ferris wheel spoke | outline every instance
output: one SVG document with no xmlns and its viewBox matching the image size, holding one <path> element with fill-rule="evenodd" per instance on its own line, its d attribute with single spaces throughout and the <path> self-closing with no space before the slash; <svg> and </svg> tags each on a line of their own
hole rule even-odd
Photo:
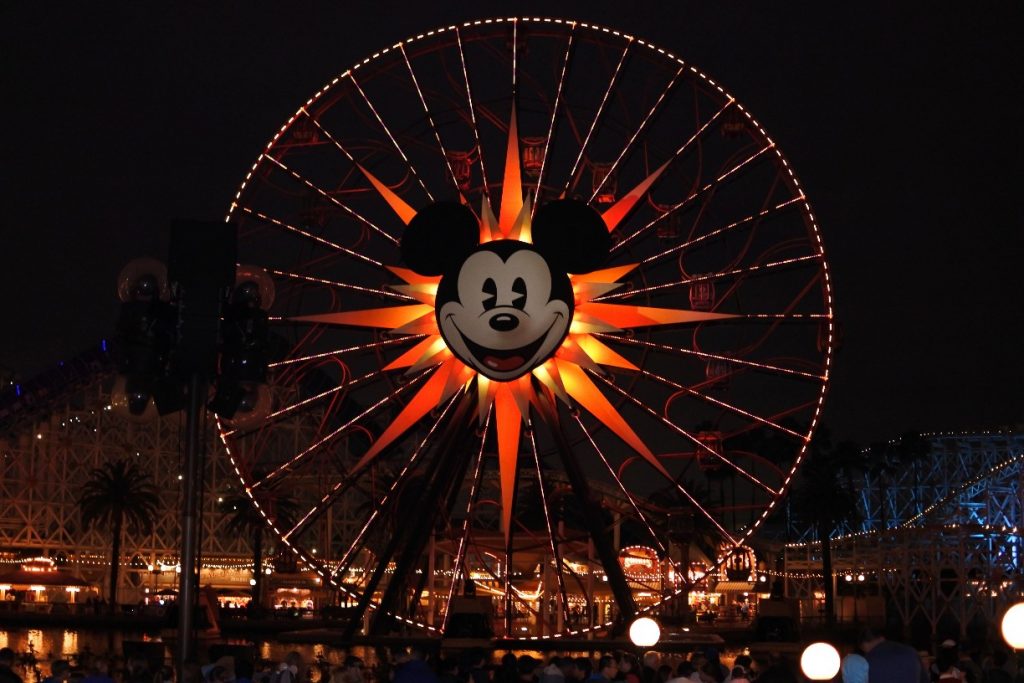
<svg viewBox="0 0 1024 683">
<path fill-rule="evenodd" d="M 394 291 L 368 287 L 322 278 L 314 276 L 275 269 L 266 269 L 272 274 L 276 276 L 306 283 L 322 285 L 340 290 L 360 293 L 407 303 L 415 301 L 413 297 Z"/>
<path fill-rule="evenodd" d="M 770 364 L 757 362 L 670 345 L 605 333 L 595 332 L 591 335 L 605 340 L 668 353 L 695 357 L 707 360 L 715 360 L 723 362 L 785 375 L 818 381 L 822 381 L 826 378 L 817 374 Z"/>
<path fill-rule="evenodd" d="M 782 320 L 805 321 L 812 321 L 831 320 L 834 315 L 827 313 L 809 313 L 805 314 L 795 313 L 752 313 L 736 315 L 736 319 L 774 321 Z"/>
<path fill-rule="evenodd" d="M 704 443 L 695 436 L 675 423 L 608 379 L 599 375 L 595 375 L 616 392 L 646 412 L 671 430 L 682 436 L 704 452 L 721 462 L 749 481 L 773 496 L 780 494 L 761 480 Z"/>
<path fill-rule="evenodd" d="M 417 384 L 419 380 L 429 374 L 434 368 L 432 367 L 416 376 L 406 384 L 399 387 L 373 404 L 358 415 L 315 442 L 294 456 L 288 461 L 271 472 L 252 487 L 263 486 L 292 471 L 304 460 L 334 439 L 352 428 L 360 420 L 374 413 L 387 403 L 394 400 L 403 393 Z"/>
<path fill-rule="evenodd" d="M 454 188 L 458 191 L 459 183 L 447 151 L 442 141 L 441 135 L 434 118 L 429 108 L 410 60 L 405 49 L 404 44 L 399 44 L 399 48 L 411 79 L 417 93 L 441 154 L 446 166 Z"/>
<path fill-rule="evenodd" d="M 478 494 L 482 487 L 483 474 L 484 450 L 492 412 L 488 410 L 481 433 L 480 441 L 471 487 L 468 495 L 463 522 L 456 554 L 452 567 L 452 576 L 447 598 L 443 606 L 444 612 L 441 616 L 442 620 L 439 631 L 444 634 L 446 630 L 450 615 L 450 608 L 457 585 L 467 573 L 464 568 L 465 554 L 470 531 L 470 522 L 478 500 Z"/>
<path fill-rule="evenodd" d="M 733 104 L 734 100 L 730 99 L 666 160 L 631 190 L 626 193 L 601 215 L 610 232 L 614 232 L 622 221 L 631 213 L 641 199 L 646 197 L 654 184 L 670 166 L 688 150 L 691 145 L 698 141 L 719 117 Z M 627 239 L 633 239 L 633 234 Z"/>
<path fill-rule="evenodd" d="M 613 246 L 610 251 L 613 254 L 622 249 L 640 236 L 646 233 L 657 224 L 687 207 L 698 199 L 708 195 L 710 191 L 715 189 L 728 179 L 775 147 L 775 143 L 769 142 L 766 146 L 761 148 L 756 152 L 720 175 L 678 203 L 673 205 L 666 211 Z M 695 136 L 708 128 L 706 124 Z M 725 111 L 725 107 L 719 111 Z"/>
<path fill-rule="evenodd" d="M 333 144 L 356 168 L 370 183 L 374 190 L 387 202 L 389 206 L 406 225 L 410 222 L 416 211 L 387 185 L 380 180 L 366 168 L 317 120 L 310 115 L 304 106 L 301 110 L 323 135 L 329 139 Z"/>
<path fill-rule="evenodd" d="M 555 565 L 557 581 L 562 605 L 562 619 L 568 619 L 568 599 L 562 566 L 561 554 L 554 529 L 552 526 L 548 504 L 544 476 L 533 430 L 531 426 L 528 431 L 530 445 L 534 463 L 545 521 L 552 559 Z"/>
<path fill-rule="evenodd" d="M 311 404 L 321 401 L 380 377 L 386 373 L 382 368 L 368 373 L 358 378 L 352 379 L 337 386 L 270 413 L 260 426 L 247 431 L 237 430 L 229 430 L 223 433 L 225 438 L 241 438 L 292 415 Z"/>
<path fill-rule="evenodd" d="M 350 80 L 364 101 L 407 166 L 431 202 L 434 200 L 433 196 L 389 128 L 372 103 L 356 79 L 353 71 L 349 71 L 348 74 Z"/>
<path fill-rule="evenodd" d="M 751 266 L 697 276 L 684 278 L 670 282 L 619 292 L 613 292 L 597 297 L 593 301 L 597 302 L 623 299 L 672 289 L 701 282 L 710 282 L 732 277 L 744 277 L 752 274 L 765 272 L 815 261 L 820 261 L 825 257 L 820 252 L 802 256 L 789 258 Z M 736 317 L 744 317 L 742 313 Z"/>
<path fill-rule="evenodd" d="M 793 405 L 775 414 L 777 420 L 799 414 L 807 410 L 815 407 L 818 403 L 817 396 L 814 399 Z M 723 435 L 723 439 L 733 438 L 737 436 L 760 428 L 759 423 L 754 422 L 750 422 L 743 426 L 731 431 Z"/>
<path fill-rule="evenodd" d="M 344 211 L 359 222 L 395 245 L 399 245 L 399 240 L 350 207 L 339 200 L 335 197 L 277 159 L 267 154 L 261 157 L 268 160 L 282 170 L 287 173 L 310 189 L 316 192 L 336 206 Z"/>
<path fill-rule="evenodd" d="M 570 63 L 577 24 L 573 22 L 570 28 L 558 84 L 552 108 L 552 113 L 541 159 L 541 165 L 534 193 L 534 200 L 531 209 L 531 215 L 536 209 L 547 167 L 548 153 L 555 130 L 565 79 Z"/>
<path fill-rule="evenodd" d="M 589 431 L 578 414 L 572 414 L 575 421 L 584 434 L 601 461 L 610 474 L 636 514 L 646 528 L 652 539 L 662 553 L 668 553 L 646 516 L 640 509 L 636 502 L 635 498 L 628 490 Z"/>
<path fill-rule="evenodd" d="M 577 173 L 584 157 L 591 138 L 600 120 L 608 100 L 618 80 L 618 77 L 625 62 L 635 39 L 630 37 L 608 84 L 603 96 L 586 135 L 583 141 L 563 189 L 563 194 L 568 194 L 577 180 Z"/>
<path fill-rule="evenodd" d="M 313 234 L 305 230 L 246 206 L 240 206 L 236 205 L 238 209 L 260 220 L 282 228 L 291 233 L 320 244 L 328 248 L 377 267 L 386 270 L 386 266 L 381 262 L 339 244 Z"/>
<path fill-rule="evenodd" d="M 614 161 L 605 175 L 590 197 L 588 203 L 593 204 L 595 200 L 608 181 L 613 175 L 622 161 L 631 150 L 633 145 L 639 136 L 643 132 L 658 110 L 665 99 L 672 90 L 680 77 L 686 70 L 686 66 L 681 66 L 662 90 L 657 99 Z"/>
<path fill-rule="evenodd" d="M 335 358 L 351 353 L 355 353 L 404 344 L 423 339 L 427 335 L 410 335 L 352 346 L 340 348 L 318 353 L 288 358 L 267 364 L 268 369 L 330 358 Z"/>
<path fill-rule="evenodd" d="M 472 93 L 460 28 L 456 27 L 455 32 L 465 86 L 469 112 L 472 125 L 478 160 L 481 172 L 484 196 L 489 198 L 490 193 L 480 136 L 478 123 Z"/>
<path fill-rule="evenodd" d="M 807 198 L 801 194 L 771 207 L 762 210 L 755 214 L 750 215 L 698 237 L 676 245 L 643 259 L 639 264 L 646 265 L 676 254 L 709 240 L 759 221 L 776 214 L 787 208 L 796 206 Z"/>
<path fill-rule="evenodd" d="M 801 441 L 806 440 L 806 436 L 762 416 L 753 413 L 699 391 L 647 370 L 640 370 L 641 374 L 646 377 L 678 391 L 683 392 L 691 396 L 712 404 L 736 414 L 758 422 L 777 431 L 787 434 Z"/>
<path fill-rule="evenodd" d="M 321 501 L 307 512 L 292 528 L 282 535 L 282 540 L 286 540 L 294 535 L 298 534 L 327 509 L 357 481 L 368 470 L 364 468 L 361 470 L 344 473 L 341 481 L 335 484 L 329 492 L 322 497 Z M 405 474 L 406 470 L 413 467 L 418 459 L 423 447 L 431 437 L 438 425 L 444 419 L 456 397 L 453 397 L 434 423 L 425 438 L 414 452 L 397 478 L 396 482 Z M 395 485 L 375 508 L 374 514 L 378 513 L 386 505 L 388 495 L 394 491 Z"/>
<path fill-rule="evenodd" d="M 392 482 L 389 488 L 380 499 L 374 500 L 374 509 L 339 561 L 338 566 L 333 575 L 343 574 L 347 570 L 366 536 L 382 513 L 391 503 L 394 495 L 408 479 L 412 474 L 414 468 L 440 424 L 444 421 L 455 402 L 460 398 L 461 394 L 456 394 L 448 402 L 443 410 L 434 421 L 427 433 L 416 447 L 406 463 Z M 369 468 L 363 468 L 361 472 L 366 472 Z M 349 473 L 350 477 L 360 473 Z"/>
</svg>

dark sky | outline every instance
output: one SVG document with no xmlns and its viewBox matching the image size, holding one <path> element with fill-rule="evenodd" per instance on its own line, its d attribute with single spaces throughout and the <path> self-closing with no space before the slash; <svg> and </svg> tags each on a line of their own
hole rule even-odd
<svg viewBox="0 0 1024 683">
<path fill-rule="evenodd" d="M 87 3 L 6 3 L 0 15 L 3 38 L 3 239 L 0 284 L 6 306 L 0 365 L 26 378 L 112 332 L 117 312 L 114 283 L 119 268 L 135 255 L 163 255 L 171 217 L 221 219 L 241 178 L 272 133 L 313 91 L 366 55 L 427 28 L 491 15 L 536 14 L 576 18 L 616 27 L 664 46 L 721 81 L 765 126 L 793 163 L 820 218 L 836 283 L 838 315 L 845 330 L 825 417 L 837 433 L 867 442 L 909 430 L 977 429 L 1024 423 L 1022 254 L 1022 140 L 1020 2 L 995 2 L 951 10 L 901 3 L 683 2 L 359 2 Z"/>
</svg>

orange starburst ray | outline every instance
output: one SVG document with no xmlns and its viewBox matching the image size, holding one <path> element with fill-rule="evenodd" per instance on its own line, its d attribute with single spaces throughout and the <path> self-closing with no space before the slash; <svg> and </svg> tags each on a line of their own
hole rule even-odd
<svg viewBox="0 0 1024 683">
<path fill-rule="evenodd" d="M 370 182 L 371 184 L 405 224 L 408 225 L 417 212 L 407 203 L 396 194 L 386 185 L 361 165 L 357 163 L 356 166 Z"/>
<path fill-rule="evenodd" d="M 598 319 L 621 329 L 659 325 L 703 322 L 734 318 L 734 315 L 687 310 L 587 302 L 577 307 L 580 314 Z"/>
<path fill-rule="evenodd" d="M 578 365 L 585 369 L 593 371 L 602 372 L 592 357 L 587 354 L 578 344 L 578 340 L 589 335 L 581 334 L 572 334 L 570 333 L 556 352 L 555 357 Z"/>
<path fill-rule="evenodd" d="M 599 340 L 588 334 L 572 335 L 573 339 L 587 356 L 597 363 L 636 371 L 638 367 Z"/>
<path fill-rule="evenodd" d="M 344 312 L 339 312 L 295 317 L 288 319 L 295 322 L 305 322 L 388 329 L 400 328 L 412 322 L 429 315 L 433 317 L 433 306 L 425 304 L 413 304 L 409 305 Z M 433 332 L 436 332 L 436 322 Z"/>
<path fill-rule="evenodd" d="M 448 350 L 443 340 L 440 336 L 430 336 L 417 344 L 383 368 L 386 370 L 392 370 L 404 368 L 413 367 L 432 358 L 439 353 Z"/>
<path fill-rule="evenodd" d="M 593 316 L 590 316 L 580 311 L 578 306 L 569 327 L 570 334 L 607 333 L 621 332 L 622 329 Z"/>
<path fill-rule="evenodd" d="M 519 149 L 515 103 L 513 102 L 509 125 L 506 157 L 501 200 L 498 222 L 499 230 L 503 236 L 509 236 L 523 208 L 522 188 Z"/>
<path fill-rule="evenodd" d="M 672 160 L 671 159 L 660 166 L 646 178 L 622 197 L 601 215 L 610 233 L 614 231 L 625 217 L 629 214 L 638 202 L 647 192 L 651 186 L 669 165 Z"/>
<path fill-rule="evenodd" d="M 485 196 L 482 201 L 480 220 L 480 240 L 481 244 L 503 238 L 498 226 L 498 221 L 495 217 L 491 208 L 487 197 Z"/>
<path fill-rule="evenodd" d="M 450 373 L 444 389 L 443 395 L 450 396 L 460 388 L 468 389 L 472 380 L 477 374 L 475 370 L 460 362 L 458 362 Z M 446 349 L 444 353 L 451 358 L 451 353 Z"/>
<path fill-rule="evenodd" d="M 488 378 L 482 375 L 477 375 L 478 411 L 479 425 L 484 424 L 493 402 L 497 383 L 493 382 Z"/>
<path fill-rule="evenodd" d="M 581 368 L 576 364 L 555 358 L 555 363 L 558 368 L 565 388 L 569 395 L 637 452 L 657 470 L 671 480 L 672 477 L 652 452 L 644 443 Z"/>
<path fill-rule="evenodd" d="M 428 276 L 420 275 L 409 269 L 395 266 L 387 266 L 387 269 L 410 285 L 421 285 L 432 284 L 436 286 L 440 281 L 440 276 Z"/>
<path fill-rule="evenodd" d="M 548 361 L 533 370 L 532 373 L 545 387 L 566 404 L 571 403 L 553 359 L 549 359 Z"/>
<path fill-rule="evenodd" d="M 391 285 L 390 289 L 407 295 L 421 302 L 432 306 L 435 304 L 438 285 L 431 283 L 426 284 Z M 602 294 L 597 294 L 594 296 L 599 296 Z"/>
<path fill-rule="evenodd" d="M 408 322 L 391 331 L 395 334 L 429 334 L 434 335 L 439 334 L 436 318 L 432 307 L 430 313 Z"/>
<path fill-rule="evenodd" d="M 614 283 L 637 267 L 640 263 L 634 263 L 590 272 L 583 274 L 575 274 L 570 276 L 571 281 L 575 286 L 579 283 L 594 283 L 605 284 Z"/>
<path fill-rule="evenodd" d="M 512 386 L 507 383 L 497 383 L 494 400 L 498 444 L 499 466 L 501 485 L 503 527 L 507 541 L 511 526 L 511 518 L 514 499 L 516 468 L 521 430 L 521 415 L 512 392 Z"/>
<path fill-rule="evenodd" d="M 512 227 L 506 236 L 507 239 L 516 240 L 528 243 L 532 243 L 532 202 L 528 196 L 523 202 L 521 210 Z"/>
<path fill-rule="evenodd" d="M 450 397 L 458 387 L 446 394 L 450 374 L 454 371 L 458 372 L 457 366 L 463 364 L 453 357 L 442 363 L 394 420 L 376 440 L 370 448 L 353 468 L 352 473 L 358 472 L 374 459 L 387 447 L 414 425 L 427 413 Z"/>
<path fill-rule="evenodd" d="M 577 303 L 589 301 L 622 287 L 626 283 L 614 282 L 603 283 L 577 282 L 573 282 L 573 292 Z"/>
</svg>

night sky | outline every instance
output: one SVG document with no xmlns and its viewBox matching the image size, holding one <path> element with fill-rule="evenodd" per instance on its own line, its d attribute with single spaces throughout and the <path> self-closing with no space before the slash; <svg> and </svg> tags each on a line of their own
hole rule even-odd
<svg viewBox="0 0 1024 683">
<path fill-rule="evenodd" d="M 337 74 L 376 50 L 431 27 L 490 16 L 538 14 L 587 20 L 629 32 L 671 50 L 723 83 L 764 125 L 796 168 L 819 218 L 835 278 L 837 311 L 844 333 L 824 418 L 835 433 L 865 442 L 912 430 L 939 431 L 996 428 L 1024 423 L 1022 204 L 1021 26 L 1024 13 L 1019 2 L 994 2 L 953 10 L 878 3 L 602 2 L 377 2 L 202 3 L 6 3 L 0 14 L 4 103 L 2 289 L 6 306 L 0 369 L 25 379 L 111 335 L 116 317 L 115 276 L 128 259 L 142 255 L 164 256 L 171 218 L 221 219 L 241 179 L 273 132 L 307 97 Z"/>
</svg>

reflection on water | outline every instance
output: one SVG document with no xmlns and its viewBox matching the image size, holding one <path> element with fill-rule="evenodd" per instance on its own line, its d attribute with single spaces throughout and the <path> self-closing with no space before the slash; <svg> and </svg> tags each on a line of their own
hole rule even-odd
<svg viewBox="0 0 1024 683">
<path fill-rule="evenodd" d="M 79 653 L 88 652 L 100 654 L 122 655 L 124 641 L 161 642 L 160 637 L 143 633 L 126 633 L 87 629 L 78 630 L 64 629 L 0 629 L 0 647 L 9 647 L 19 655 L 34 653 L 44 674 L 49 673 L 51 662 L 60 659 L 71 659 Z M 259 658 L 282 662 L 289 651 L 298 651 L 306 662 L 311 664 L 320 658 L 331 667 L 340 665 L 349 651 L 341 651 L 319 644 L 295 644 L 272 641 L 263 641 L 255 643 Z M 352 654 L 359 656 L 371 666 L 377 661 L 373 648 L 352 648 Z M 217 642 L 233 644 L 252 644 L 250 640 L 237 639 Z M 23 666 L 24 679 L 30 680 L 34 679 L 27 667 Z M 200 656 L 205 655 L 207 646 L 200 645 Z M 314 671 L 312 677 L 315 682 L 318 678 L 318 674 Z"/>
<path fill-rule="evenodd" d="M 126 633 L 87 629 L 80 630 L 64 629 L 0 629 L 0 647 L 9 647 L 19 655 L 34 652 L 44 675 L 49 673 L 52 661 L 59 659 L 69 659 L 82 652 L 88 652 L 121 656 L 124 641 L 137 641 L 160 642 L 162 638 L 141 633 Z M 361 657 L 370 668 L 378 661 L 373 647 L 356 647 L 349 650 L 341 650 L 321 644 L 304 644 L 282 643 L 275 641 L 261 641 L 254 643 L 260 658 L 272 661 L 283 661 L 288 652 L 297 650 L 307 663 L 312 664 L 320 659 L 330 668 L 340 665 L 349 653 Z M 740 651 L 727 649 L 721 653 L 723 662 L 729 665 Z M 538 651 L 515 650 L 516 655 L 526 654 L 545 661 L 549 655 Z M 251 640 L 237 639 L 219 642 L 234 644 L 252 644 Z M 22 667 L 23 678 L 27 681 L 35 680 L 27 667 Z M 495 664 L 499 661 L 505 650 L 497 650 L 491 655 Z M 319 681 L 319 671 L 311 667 L 312 681 Z M 200 645 L 200 655 L 205 656 L 207 647 Z M 599 641 L 595 641 L 595 652 L 601 649 Z M 572 656 L 586 656 L 582 651 Z"/>
</svg>

